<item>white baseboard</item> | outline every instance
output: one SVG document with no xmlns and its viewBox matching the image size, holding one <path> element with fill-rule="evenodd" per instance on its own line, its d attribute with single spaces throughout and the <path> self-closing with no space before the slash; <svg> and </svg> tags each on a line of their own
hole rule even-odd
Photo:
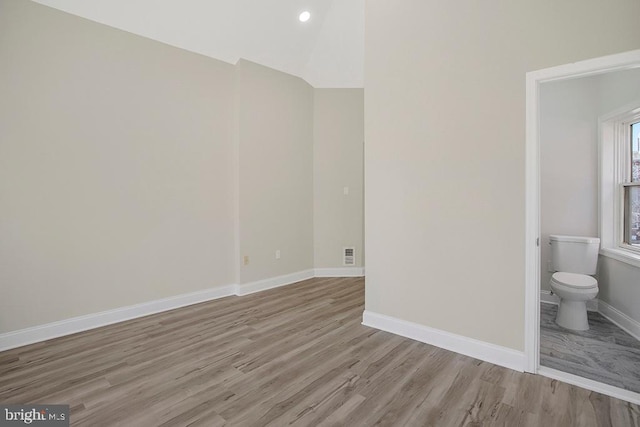
<svg viewBox="0 0 640 427">
<path fill-rule="evenodd" d="M 599 301 L 598 310 L 601 314 L 622 329 L 640 341 L 640 323 L 603 301 Z"/>
<path fill-rule="evenodd" d="M 84 331 L 169 310 L 224 297 L 235 295 L 235 285 L 228 285 L 152 301 L 72 318 L 11 332 L 0 334 L 0 351 L 18 347 Z"/>
<path fill-rule="evenodd" d="M 316 268 L 314 271 L 315 277 L 360 277 L 364 276 L 364 268 L 360 267 L 345 267 L 341 268 Z"/>
<path fill-rule="evenodd" d="M 538 374 L 549 378 L 554 379 L 589 390 L 636 404 L 640 404 L 640 393 L 637 393 L 606 384 L 554 369 L 541 366 L 538 370 Z"/>
<path fill-rule="evenodd" d="M 241 296 L 274 288 L 287 285 L 315 277 L 316 270 L 307 270 L 240 285 L 233 284 L 166 298 L 72 318 L 11 332 L 0 334 L 0 352 L 10 349 L 88 330 L 153 314 L 224 297 L 236 295 Z M 327 269 L 333 272 L 344 271 L 345 277 L 352 277 L 357 275 L 350 269 Z M 320 275 L 316 277 L 341 277 Z M 325 269 L 319 269 L 321 274 Z"/>
<path fill-rule="evenodd" d="M 547 290 L 540 290 L 540 301 L 543 303 L 558 305 L 559 303 L 559 298 L 557 295 L 551 294 L 551 291 Z M 599 306 L 599 299 L 594 299 L 587 302 L 587 311 L 599 311 L 598 304 Z"/>
<path fill-rule="evenodd" d="M 525 356 L 523 352 L 496 345 L 432 328 L 426 326 L 365 310 L 363 314 L 363 325 L 386 331 L 472 357 L 478 359 L 515 370 L 523 372 L 525 364 Z"/>
<path fill-rule="evenodd" d="M 270 289 L 295 283 L 300 281 L 309 279 L 314 277 L 314 270 L 312 269 L 275 277 L 239 285 L 236 285 L 236 289 L 235 294 L 241 296 Z"/>
</svg>

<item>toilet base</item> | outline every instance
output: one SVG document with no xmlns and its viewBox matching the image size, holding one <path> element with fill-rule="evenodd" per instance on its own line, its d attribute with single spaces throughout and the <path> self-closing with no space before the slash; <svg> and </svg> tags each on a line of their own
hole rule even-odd
<svg viewBox="0 0 640 427">
<path fill-rule="evenodd" d="M 558 308 L 556 319 L 556 324 L 564 328 L 579 331 L 585 331 L 589 329 L 586 305 L 586 301 L 568 301 L 561 298 Z"/>
</svg>

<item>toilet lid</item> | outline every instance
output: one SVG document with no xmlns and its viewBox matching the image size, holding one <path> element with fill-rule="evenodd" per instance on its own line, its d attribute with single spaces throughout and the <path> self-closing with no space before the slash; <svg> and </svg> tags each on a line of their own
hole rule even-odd
<svg viewBox="0 0 640 427">
<path fill-rule="evenodd" d="M 552 275 L 551 281 L 554 283 L 565 286 L 578 289 L 588 289 L 592 288 L 597 287 L 597 280 L 590 276 L 582 274 L 571 273 L 565 272 L 557 272 Z"/>
</svg>

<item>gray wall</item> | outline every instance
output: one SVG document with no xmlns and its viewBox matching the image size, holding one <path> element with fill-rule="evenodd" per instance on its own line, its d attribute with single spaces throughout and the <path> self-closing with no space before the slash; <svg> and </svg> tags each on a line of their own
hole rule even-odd
<svg viewBox="0 0 640 427">
<path fill-rule="evenodd" d="M 518 350 L 524 349 L 525 229 L 525 72 L 639 48 L 640 28 L 637 24 L 640 2 L 633 0 L 566 2 L 547 0 L 520 2 L 499 2 L 412 0 L 400 2 L 373 0 L 366 2 L 365 67 L 365 240 L 367 259 L 366 310 Z"/>
<path fill-rule="evenodd" d="M 234 283 L 244 283 L 313 268 L 313 175 L 314 89 L 300 79 L 245 61 L 233 66 L 26 1 L 0 0 L 0 257 L 0 333 Z M 337 90 L 316 117 L 325 124 L 330 104 L 354 98 L 350 91 L 342 99 Z M 361 120 L 362 107 L 356 101 L 337 106 L 346 115 Z M 353 169 L 362 171 L 361 158 L 353 157 Z M 241 266 L 241 255 L 249 255 L 249 266 Z M 324 199 L 328 211 L 344 208 L 330 206 L 331 198 Z M 327 246 L 342 246 L 342 241 L 327 242 Z M 356 184 L 352 189 L 353 199 L 359 198 Z M 275 249 L 281 249 L 281 260 L 275 260 Z M 344 141 L 339 132 L 331 136 Z M 321 146 L 332 142 L 322 138 Z"/>
<path fill-rule="evenodd" d="M 316 268 L 328 268 L 343 267 L 343 247 L 355 247 L 356 267 L 364 267 L 363 220 L 363 195 L 364 91 L 360 89 L 315 89 L 314 94 L 314 263 Z M 348 187 L 348 195 L 344 195 L 344 187 Z"/>
<path fill-rule="evenodd" d="M 615 308 L 640 323 L 640 269 L 613 259 L 600 256 L 598 277 L 600 292 L 598 298 L 608 303 Z M 601 86 L 607 90 L 601 90 L 601 115 L 626 104 L 640 100 L 640 70 L 635 70 L 622 73 L 613 73 L 603 76 Z"/>
<path fill-rule="evenodd" d="M 232 134 L 233 66 L 103 26 L 28 1 L 0 1 L 0 240 L 0 333 L 67 318 L 234 283 Z"/>
<path fill-rule="evenodd" d="M 550 253 L 549 234 L 557 234 L 587 236 L 598 236 L 598 151 L 597 120 L 600 107 L 599 96 L 599 77 L 590 77 L 542 84 L 540 91 L 540 142 L 541 248 L 541 288 L 548 291 L 552 272 L 549 272 Z"/>
<path fill-rule="evenodd" d="M 249 256 L 249 265 L 241 264 L 239 284 L 313 268 L 313 88 L 301 79 L 241 59 L 238 65 L 239 147 L 239 185 L 240 257 Z M 275 250 L 281 250 L 281 259 L 276 259 Z"/>
<path fill-rule="evenodd" d="M 599 260 L 598 272 L 599 292 L 598 299 L 607 303 L 637 322 L 640 322 L 640 268 L 619 261 L 608 257 L 601 256 Z"/>
<path fill-rule="evenodd" d="M 636 69 L 597 76 L 542 84 L 540 94 L 541 204 L 541 288 L 548 290 L 551 273 L 547 270 L 550 258 L 549 234 L 560 234 L 598 236 L 598 118 L 632 102 L 640 100 L 640 70 Z M 640 269 L 604 256 L 600 256 L 598 276 L 600 293 L 597 297 L 640 323 Z"/>
</svg>

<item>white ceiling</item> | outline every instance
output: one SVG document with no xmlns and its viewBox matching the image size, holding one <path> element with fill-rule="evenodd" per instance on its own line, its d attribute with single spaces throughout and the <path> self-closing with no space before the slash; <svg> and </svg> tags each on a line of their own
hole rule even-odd
<svg viewBox="0 0 640 427">
<path fill-rule="evenodd" d="M 364 0 L 111 0 L 34 0 L 39 3 L 104 24 L 234 64 L 242 58 L 303 78 L 314 87 L 363 87 L 364 31 Z M 306 23 L 299 22 L 298 15 L 304 10 L 311 11 L 311 19 Z"/>
</svg>

